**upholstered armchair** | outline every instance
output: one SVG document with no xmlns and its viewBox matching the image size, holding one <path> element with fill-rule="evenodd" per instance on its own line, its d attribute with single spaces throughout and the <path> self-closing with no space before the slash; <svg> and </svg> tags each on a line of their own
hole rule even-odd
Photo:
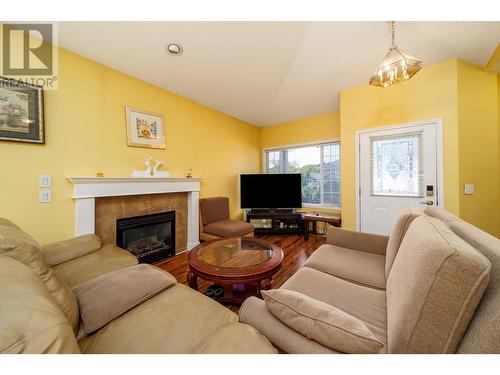
<svg viewBox="0 0 500 375">
<path fill-rule="evenodd" d="M 254 233 L 254 228 L 252 224 L 240 221 L 230 219 L 229 206 L 229 199 L 226 197 L 212 197 L 200 199 L 200 240 L 204 240 L 206 241 L 220 238 L 233 237 L 253 237 Z"/>
</svg>

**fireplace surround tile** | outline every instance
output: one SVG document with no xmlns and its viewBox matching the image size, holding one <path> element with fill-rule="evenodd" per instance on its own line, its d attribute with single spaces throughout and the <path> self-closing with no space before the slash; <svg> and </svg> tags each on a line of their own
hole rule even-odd
<svg viewBox="0 0 500 375">
<path fill-rule="evenodd" d="M 116 236 L 116 219 L 133 216 L 163 212 L 175 210 L 176 214 L 176 252 L 187 250 L 187 193 L 181 192 L 179 193 L 147 194 L 141 195 L 110 197 L 101 197 L 95 199 L 95 233 L 101 237 L 103 243 L 111 243 L 115 244 Z"/>
<path fill-rule="evenodd" d="M 98 199 L 100 200 L 99 205 L 96 205 L 95 210 L 96 221 L 100 220 L 113 219 L 119 218 L 124 216 L 124 201 L 123 197 L 106 197 Z"/>
</svg>

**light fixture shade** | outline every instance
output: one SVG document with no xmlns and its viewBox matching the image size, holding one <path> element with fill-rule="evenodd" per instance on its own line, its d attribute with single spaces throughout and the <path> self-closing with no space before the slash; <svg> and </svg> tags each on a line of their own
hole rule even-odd
<svg viewBox="0 0 500 375">
<path fill-rule="evenodd" d="M 369 84 L 373 86 L 384 87 L 410 79 L 414 75 L 423 67 L 423 61 L 403 52 L 394 46 L 389 51 L 382 62 L 371 77 L 370 76 Z"/>
</svg>

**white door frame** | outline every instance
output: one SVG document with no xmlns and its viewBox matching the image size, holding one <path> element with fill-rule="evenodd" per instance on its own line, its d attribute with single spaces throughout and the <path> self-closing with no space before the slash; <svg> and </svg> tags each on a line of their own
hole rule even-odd
<svg viewBox="0 0 500 375">
<path fill-rule="evenodd" d="M 436 128 L 436 152 L 437 156 L 436 165 L 437 176 L 436 205 L 440 207 L 444 207 L 444 173 L 443 150 L 443 118 L 436 118 L 429 120 L 383 126 L 375 128 L 371 128 L 363 130 L 359 130 L 355 132 L 356 143 L 355 168 L 356 166 L 355 175 L 356 215 L 356 230 L 360 230 L 361 201 L 360 196 L 360 138 L 362 134 L 382 131 L 387 130 L 403 129 L 408 127 L 428 125 L 434 125 Z"/>
</svg>

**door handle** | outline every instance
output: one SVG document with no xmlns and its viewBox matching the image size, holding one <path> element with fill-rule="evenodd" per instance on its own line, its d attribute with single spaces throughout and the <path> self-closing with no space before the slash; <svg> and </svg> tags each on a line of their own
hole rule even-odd
<svg viewBox="0 0 500 375">
<path fill-rule="evenodd" d="M 429 201 L 423 201 L 419 203 L 421 204 L 432 205 L 435 203 L 431 200 L 427 200 Z"/>
</svg>

